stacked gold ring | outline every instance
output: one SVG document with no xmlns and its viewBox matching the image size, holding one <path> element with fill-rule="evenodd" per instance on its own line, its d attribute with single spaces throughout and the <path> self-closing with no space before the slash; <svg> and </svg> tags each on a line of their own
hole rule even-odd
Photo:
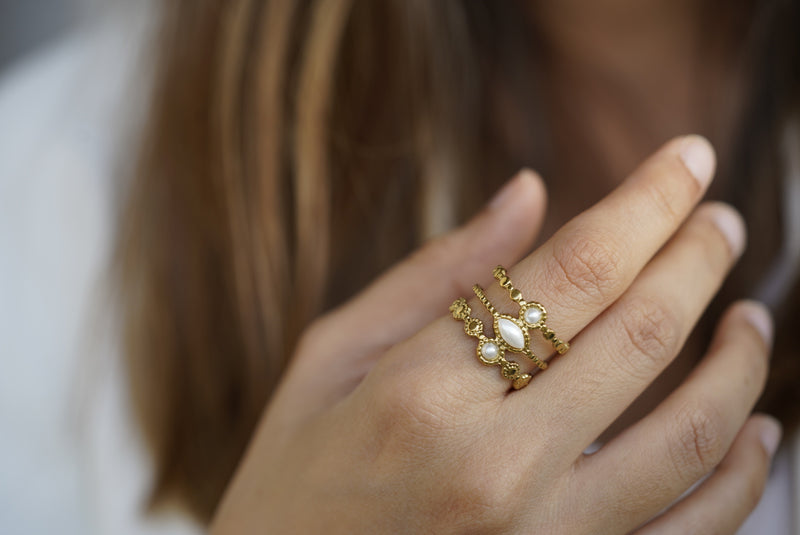
<svg viewBox="0 0 800 535">
<path fill-rule="evenodd" d="M 542 370 L 547 369 L 547 363 L 540 359 L 530 348 L 530 330 L 540 330 L 545 339 L 551 342 L 557 353 L 564 354 L 569 348 L 569 344 L 559 339 L 546 324 L 547 313 L 543 305 L 537 302 L 524 300 L 520 290 L 514 287 L 505 269 L 498 265 L 493 271 L 493 275 L 502 287 L 508 290 L 510 298 L 520 306 L 518 317 L 500 313 L 488 299 L 483 289 L 478 285 L 473 286 L 473 291 L 492 316 L 495 338 L 490 338 L 485 335 L 482 321 L 471 316 L 472 310 L 463 297 L 453 302 L 449 309 L 454 319 L 463 321 L 465 333 L 479 339 L 476 350 L 478 358 L 484 365 L 491 366 L 495 365 L 500 366 L 502 375 L 511 381 L 514 389 L 524 388 L 530 381 L 532 377 L 529 373 L 523 373 L 519 364 L 506 358 L 504 353 L 511 352 L 523 354 L 529 358 Z"/>
</svg>

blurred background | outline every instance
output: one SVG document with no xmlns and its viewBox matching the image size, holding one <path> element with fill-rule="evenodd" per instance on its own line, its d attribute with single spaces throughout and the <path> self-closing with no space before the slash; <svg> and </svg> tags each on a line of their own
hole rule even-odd
<svg viewBox="0 0 800 535">
<path fill-rule="evenodd" d="M 152 0 L 0 0 L 0 281 L 0 535 L 86 535 L 92 533 L 120 535 L 175 533 L 174 529 L 142 519 L 141 510 L 149 486 L 147 458 L 129 419 L 124 381 L 109 326 L 98 321 L 100 310 L 107 311 L 105 279 L 116 220 L 116 195 L 124 184 L 126 162 L 134 160 L 138 118 L 144 116 L 149 76 L 142 56 L 149 39 Z"/>
<path fill-rule="evenodd" d="M 77 23 L 87 6 L 85 0 L 0 0 L 0 73 L 12 63 L 29 52 L 63 35 Z"/>
</svg>

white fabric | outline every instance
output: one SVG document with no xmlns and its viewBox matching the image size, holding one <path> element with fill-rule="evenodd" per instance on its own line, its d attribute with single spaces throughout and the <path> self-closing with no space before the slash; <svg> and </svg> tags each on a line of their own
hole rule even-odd
<svg viewBox="0 0 800 535">
<path fill-rule="evenodd" d="M 198 526 L 182 516 L 146 518 L 140 508 L 151 478 L 151 469 L 130 413 L 124 375 L 118 360 L 115 334 L 102 308 L 96 307 L 114 231 L 113 196 L 118 152 L 137 117 L 129 111 L 141 111 L 142 86 L 137 81 L 136 53 L 148 20 L 135 10 L 143 4 L 134 2 L 128 11 L 93 30 L 79 32 L 19 65 L 0 80 L 0 335 L 0 503 L 0 534 L 123 534 L 182 535 L 202 532 Z M 796 481 L 800 481 L 797 440 L 779 451 L 764 498 L 739 534 L 778 535 L 798 533 Z"/>
<path fill-rule="evenodd" d="M 87 27 L 10 69 L 0 81 L 0 328 L 0 510 L 0 534 L 119 534 L 188 535 L 201 530 L 183 517 L 146 518 L 140 510 L 152 473 L 128 408 L 126 385 L 111 336 L 100 336 L 112 323 L 96 321 L 107 314 L 98 305 L 114 227 L 113 201 L 118 149 L 124 149 L 125 135 L 137 121 L 131 111 L 140 111 L 144 86 L 137 83 L 135 61 L 147 24 L 143 3 L 130 3 L 92 27 Z"/>
<path fill-rule="evenodd" d="M 759 504 L 737 533 L 741 535 L 795 535 L 799 533 L 796 515 L 798 506 L 797 489 L 794 467 L 798 458 L 798 446 L 797 437 L 789 437 L 788 443 L 777 452 L 770 470 L 770 477 L 761 500 Z"/>
</svg>

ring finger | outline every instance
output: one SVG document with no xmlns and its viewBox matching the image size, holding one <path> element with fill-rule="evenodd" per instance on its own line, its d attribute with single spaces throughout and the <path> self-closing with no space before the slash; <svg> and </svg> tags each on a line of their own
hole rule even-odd
<svg viewBox="0 0 800 535">
<path fill-rule="evenodd" d="M 671 141 L 638 168 L 630 177 L 599 203 L 570 221 L 540 248 L 508 271 L 524 296 L 542 302 L 548 310 L 548 323 L 560 338 L 567 340 L 578 333 L 624 292 L 651 258 L 674 233 L 697 203 L 711 179 L 714 167 L 713 151 L 707 141 L 694 135 Z M 475 357 L 464 363 L 465 356 L 475 353 L 475 340 L 467 338 L 448 315 L 431 324 L 415 336 L 391 349 L 379 365 L 380 369 L 395 377 L 405 372 L 445 378 L 447 383 L 475 398 L 498 399 L 498 395 L 508 390 L 510 384 L 497 373 L 492 379 Z M 507 291 L 494 284 L 487 288 L 488 299 L 500 306 L 508 298 Z M 487 318 L 488 314 L 476 298 L 470 302 L 476 314 Z"/>
<path fill-rule="evenodd" d="M 751 410 L 766 380 L 771 327 L 769 315 L 762 305 L 743 303 L 731 308 L 722 320 L 708 354 L 685 382 L 657 407 L 655 411 L 580 463 L 575 476 L 585 483 L 584 491 L 601 503 L 612 504 L 607 511 L 608 522 L 615 524 L 625 521 L 630 528 L 640 524 L 676 499 L 694 483 L 717 466 L 728 450 Z"/>
<path fill-rule="evenodd" d="M 576 457 L 629 406 L 677 355 L 696 322 L 717 290 L 744 245 L 744 228 L 740 216 L 732 209 L 720 203 L 708 203 L 698 209 L 675 236 L 644 270 L 623 296 L 602 314 L 573 341 L 571 358 L 557 361 L 551 370 L 538 379 L 538 398 L 568 417 L 560 420 L 552 431 L 554 440 L 563 444 L 565 455 Z M 531 404 L 528 396 L 510 396 L 508 400 L 510 412 L 523 410 Z"/>
</svg>

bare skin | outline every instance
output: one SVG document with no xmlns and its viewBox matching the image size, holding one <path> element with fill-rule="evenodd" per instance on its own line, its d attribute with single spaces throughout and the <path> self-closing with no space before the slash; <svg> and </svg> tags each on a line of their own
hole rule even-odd
<svg viewBox="0 0 800 535">
<path fill-rule="evenodd" d="M 590 456 L 582 453 L 678 354 L 687 336 L 744 246 L 744 224 L 733 209 L 718 202 L 697 206 L 713 175 L 714 155 L 706 140 L 692 136 L 673 140 L 646 161 L 604 199 L 572 220 L 527 257 L 544 217 L 545 193 L 540 178 L 523 171 L 494 202 L 464 227 L 431 242 L 344 305 L 322 317 L 306 331 L 284 380 L 267 408 L 253 440 L 213 522 L 211 533 L 551 533 L 733 533 L 759 500 L 780 432 L 777 422 L 763 415 L 749 415 L 766 379 L 772 325 L 765 308 L 751 301 L 734 304 L 720 323 L 715 340 L 696 370 L 648 415 Z M 469 296 L 472 283 L 481 282 L 493 303 L 506 303 L 507 295 L 490 277 L 495 262 L 503 263 L 523 295 L 534 296 L 548 307 L 548 324 L 573 347 L 522 390 L 513 392 L 495 368 L 482 367 L 475 356 L 475 342 L 452 317 L 441 315 L 456 296 Z M 698 489 L 659 516 L 695 482 L 710 474 Z M 472 309 L 480 315 L 482 306 L 472 298 Z"/>
<path fill-rule="evenodd" d="M 640 420 L 619 420 L 622 414 L 679 355 L 690 332 L 745 245 L 743 222 L 731 208 L 719 203 L 699 203 L 711 180 L 716 159 L 706 141 L 696 137 L 674 139 L 629 173 L 655 146 L 654 140 L 690 130 L 708 130 L 708 117 L 694 113 L 704 98 L 689 81 L 693 73 L 686 60 L 699 28 L 686 26 L 692 2 L 566 1 L 533 4 L 552 32 L 553 95 L 576 107 L 579 119 L 557 132 L 564 154 L 592 154 L 587 160 L 563 157 L 558 180 L 574 193 L 590 171 L 596 181 L 580 195 L 560 195 L 554 215 L 546 217 L 544 185 L 534 173 L 523 172 L 468 225 L 429 243 L 355 297 L 308 328 L 213 522 L 212 533 L 458 533 L 637 534 L 734 533 L 758 501 L 781 430 L 768 416 L 749 414 L 764 385 L 772 336 L 768 311 L 755 302 L 736 302 L 722 319 L 711 348 L 686 348 L 705 355 L 694 371 L 681 370 L 666 387 L 650 393 Z M 516 286 L 548 307 L 548 324 L 573 347 L 522 390 L 509 392 L 509 382 L 475 358 L 475 343 L 445 311 L 455 297 L 471 295 L 471 284 L 480 282 L 493 302 L 509 305 L 507 296 L 490 277 L 496 263 L 505 264 Z M 591 456 L 582 453 L 616 420 L 622 431 Z M 554 235 L 526 257 L 546 221 Z M 710 78 L 726 79 L 729 65 L 712 62 Z M 471 309 L 487 323 L 489 316 L 475 298 Z M 687 488 L 711 473 L 697 489 L 677 502 Z M 623 99 L 614 89 L 618 83 L 632 90 Z M 712 121 L 733 121 L 733 116 L 718 112 Z M 638 56 L 625 52 L 637 45 L 647 46 Z M 625 26 L 619 26 L 619 9 L 626 9 Z M 534 346 L 543 355 L 547 345 Z"/>
<path fill-rule="evenodd" d="M 627 0 L 564 0 L 530 2 L 531 20 L 544 40 L 542 81 L 546 84 L 546 106 L 551 112 L 553 142 L 556 152 L 552 173 L 548 178 L 554 189 L 544 234 L 549 235 L 570 218 L 606 194 L 667 139 L 691 132 L 701 133 L 711 141 L 722 161 L 726 160 L 735 126 L 744 103 L 747 75 L 737 53 L 742 39 L 726 39 L 724 26 L 704 27 L 699 20 L 698 1 L 647 0 L 639 2 Z"/>
<path fill-rule="evenodd" d="M 628 0 L 570 0 L 562 1 L 531 1 L 530 6 L 531 19 L 545 42 L 544 66 L 548 105 L 552 110 L 554 157 L 551 204 L 542 235 L 547 236 L 616 186 L 638 163 L 666 139 L 689 132 L 701 132 L 709 138 L 723 161 L 727 158 L 735 127 L 746 98 L 747 73 L 737 54 L 742 39 L 731 40 L 721 33 L 730 29 L 718 26 L 708 27 L 700 23 L 700 3 L 692 1 L 648 0 L 639 3 Z M 691 339 L 681 354 L 601 439 L 606 440 L 649 412 L 684 380 L 706 348 Z"/>
</svg>

